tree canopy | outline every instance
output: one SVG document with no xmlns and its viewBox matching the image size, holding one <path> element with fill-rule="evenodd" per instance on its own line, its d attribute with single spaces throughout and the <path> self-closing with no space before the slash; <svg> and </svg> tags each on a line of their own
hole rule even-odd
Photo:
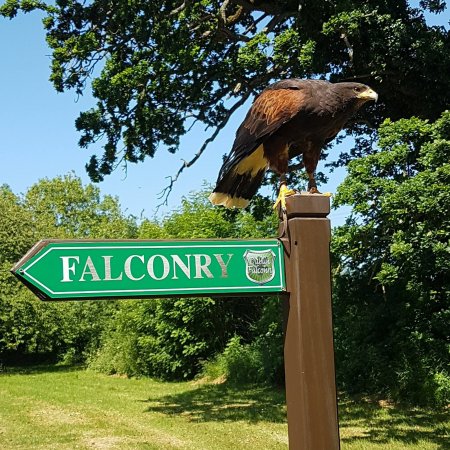
<svg viewBox="0 0 450 450">
<path fill-rule="evenodd" d="M 16 195 L 6 186 L 0 187 L 0 207 L 2 211 L 0 223 L 0 365 L 4 360 L 9 361 L 31 360 L 43 357 L 55 359 L 62 358 L 72 361 L 81 358 L 98 345 L 99 336 L 115 305 L 105 302 L 44 304 L 16 280 L 10 272 L 11 267 L 40 239 L 49 238 L 103 238 L 107 237 L 128 238 L 136 238 L 137 228 L 134 218 L 125 216 L 121 211 L 117 199 L 109 196 L 102 197 L 98 188 L 91 185 L 83 186 L 79 178 L 69 175 L 50 180 L 46 179 L 41 180 L 28 189 L 25 195 Z"/>
<path fill-rule="evenodd" d="M 57 91 L 72 89 L 81 95 L 90 87 L 97 103 L 93 108 L 80 114 L 75 124 L 81 134 L 79 145 L 84 148 L 98 141 L 103 145 L 103 154 L 91 156 L 87 169 L 92 180 L 99 181 L 121 162 L 138 162 L 154 155 L 159 146 L 175 153 L 182 137 L 197 120 L 212 129 L 211 139 L 215 138 L 233 113 L 249 98 L 274 80 L 289 77 L 320 77 L 333 81 L 354 80 L 368 84 L 381 94 L 379 105 L 365 112 L 358 125 L 352 124 L 349 130 L 358 136 L 373 129 L 387 116 L 393 120 L 414 115 L 435 120 L 450 102 L 449 80 L 450 66 L 450 33 L 442 27 L 427 26 L 424 12 L 441 13 L 447 2 L 440 0 L 421 0 L 415 8 L 406 0 L 299 0 L 268 1 L 264 0 L 187 0 L 129 1 L 93 0 L 88 2 L 73 0 L 42 1 L 38 0 L 7 0 L 0 9 L 0 14 L 12 18 L 20 11 L 42 10 L 45 14 L 43 21 L 52 55 L 51 79 Z M 371 151 L 360 141 L 349 157 Z M 183 167 L 191 165 L 204 150 L 208 140 Z M 350 158 L 342 156 L 344 164 Z"/>
<path fill-rule="evenodd" d="M 353 206 L 353 212 L 345 225 L 334 231 L 333 252 L 335 256 L 335 313 L 337 329 L 337 352 L 341 367 L 338 371 L 348 390 L 380 392 L 399 398 L 407 398 L 423 402 L 448 383 L 450 291 L 450 110 L 433 123 L 416 118 L 404 119 L 394 122 L 387 120 L 379 129 L 378 153 L 350 162 L 348 176 L 338 190 L 337 205 L 348 204 Z M 448 388 L 441 404 L 448 402 Z"/>
</svg>

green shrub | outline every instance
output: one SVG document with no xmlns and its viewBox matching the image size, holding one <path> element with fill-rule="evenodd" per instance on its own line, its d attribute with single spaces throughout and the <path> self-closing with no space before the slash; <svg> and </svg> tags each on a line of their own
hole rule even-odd
<svg viewBox="0 0 450 450">
<path fill-rule="evenodd" d="M 441 372 L 437 372 L 430 376 L 425 384 L 425 389 L 427 397 L 425 404 L 436 407 L 441 408 L 450 407 L 450 377 L 447 373 Z"/>
<path fill-rule="evenodd" d="M 271 383 L 282 383 L 283 375 L 283 358 L 282 347 L 277 343 L 271 346 L 269 342 L 274 342 L 259 337 L 250 344 L 242 344 L 240 336 L 234 336 L 229 341 L 224 351 L 209 361 L 204 364 L 202 375 L 212 380 L 222 378 L 231 384 L 247 384 L 256 383 L 260 384 Z"/>
<path fill-rule="evenodd" d="M 109 354 L 122 337 L 125 341 L 130 336 L 135 336 L 133 341 L 136 363 L 131 367 L 132 373 L 126 371 L 121 373 L 144 375 L 168 380 L 183 379 L 191 379 L 199 373 L 204 361 L 223 351 L 230 338 L 236 334 L 248 342 L 253 338 L 254 330 L 253 324 L 260 314 L 261 299 L 233 298 L 220 299 L 202 298 L 176 298 L 120 302 L 117 310 L 111 318 L 108 330 L 103 334 L 101 348 L 90 359 L 89 365 L 99 371 L 104 363 L 106 372 L 121 371 L 129 365 L 126 361 L 119 362 L 121 353 L 116 354 L 113 362 L 105 363 L 110 361 Z M 128 355 L 121 356 L 126 360 Z"/>
<path fill-rule="evenodd" d="M 229 383 L 236 384 L 241 384 L 261 382 L 263 378 L 262 357 L 259 348 L 251 344 L 243 345 L 239 336 L 234 336 L 229 341 L 224 351 L 214 358 L 211 362 L 207 362 L 204 366 L 204 375 L 210 378 L 217 378 L 224 377 Z"/>
<path fill-rule="evenodd" d="M 436 405 L 442 407 L 448 407 L 450 404 L 450 376 L 442 372 L 434 374 L 434 381 L 436 387 L 434 393 L 434 397 Z"/>
<path fill-rule="evenodd" d="M 99 349 L 88 358 L 88 367 L 95 371 L 105 373 L 109 375 L 118 374 L 125 374 L 128 376 L 134 376 L 140 374 L 139 361 L 137 347 L 137 337 L 133 334 L 125 334 L 117 332 L 113 332 L 105 341 L 102 347 Z"/>
</svg>

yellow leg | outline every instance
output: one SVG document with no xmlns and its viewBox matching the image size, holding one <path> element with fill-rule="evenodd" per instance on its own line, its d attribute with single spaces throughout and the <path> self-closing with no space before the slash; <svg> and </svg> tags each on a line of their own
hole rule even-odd
<svg viewBox="0 0 450 450">
<path fill-rule="evenodd" d="M 281 206 L 282 210 L 286 210 L 286 197 L 293 195 L 297 192 L 293 189 L 289 189 L 284 181 L 280 184 L 280 188 L 278 196 L 273 208 L 276 209 L 281 202 Z"/>
</svg>

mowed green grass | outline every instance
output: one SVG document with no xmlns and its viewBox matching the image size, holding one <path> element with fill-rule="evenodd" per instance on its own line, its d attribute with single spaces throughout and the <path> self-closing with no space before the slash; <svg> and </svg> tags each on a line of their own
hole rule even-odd
<svg viewBox="0 0 450 450">
<path fill-rule="evenodd" d="M 264 387 L 234 388 L 221 384 L 206 384 L 197 382 L 167 383 L 146 379 L 131 379 L 107 376 L 80 369 L 50 366 L 24 369 L 9 369 L 0 375 L 0 449 L 206 449 L 288 449 L 285 402 L 283 391 Z M 375 403 L 345 401 L 340 404 L 340 418 L 342 450 L 415 449 L 425 450 L 450 448 L 450 438 L 448 434 L 449 418 L 444 412 L 400 409 Z"/>
</svg>

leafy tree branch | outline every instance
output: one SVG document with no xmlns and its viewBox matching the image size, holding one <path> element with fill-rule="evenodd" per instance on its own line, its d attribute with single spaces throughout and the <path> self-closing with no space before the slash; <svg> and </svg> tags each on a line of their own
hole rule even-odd
<svg viewBox="0 0 450 450">
<path fill-rule="evenodd" d="M 155 155 L 158 149 L 177 152 L 181 137 L 188 132 L 188 119 L 193 117 L 208 127 L 220 128 L 230 115 L 229 100 L 242 104 L 241 100 L 259 92 L 272 81 L 286 77 L 318 77 L 338 81 L 348 79 L 364 81 L 380 93 L 380 101 L 375 108 L 368 109 L 360 119 L 376 128 L 387 116 L 394 120 L 415 115 L 422 118 L 436 119 L 449 103 L 450 37 L 448 29 L 426 25 L 424 12 L 441 13 L 446 7 L 446 1 L 421 1 L 416 9 L 407 1 L 366 1 L 284 0 L 276 2 L 260 0 L 161 0 L 149 2 L 142 0 L 94 0 L 90 2 L 75 0 L 58 0 L 54 2 L 27 0 L 7 0 L 0 8 L 0 15 L 13 18 L 20 12 L 43 11 L 48 44 L 52 50 L 52 70 L 50 78 L 57 91 L 73 90 L 80 95 L 90 89 L 96 102 L 90 110 L 82 112 L 75 123 L 80 135 L 79 145 L 84 148 L 96 143 L 103 147 L 102 154 L 93 154 L 86 168 L 92 180 L 100 181 L 117 167 L 118 161 L 137 163 Z M 343 164 L 368 150 L 364 138 L 368 128 L 352 124 L 347 131 L 358 138 L 358 145 L 336 164 Z"/>
</svg>

